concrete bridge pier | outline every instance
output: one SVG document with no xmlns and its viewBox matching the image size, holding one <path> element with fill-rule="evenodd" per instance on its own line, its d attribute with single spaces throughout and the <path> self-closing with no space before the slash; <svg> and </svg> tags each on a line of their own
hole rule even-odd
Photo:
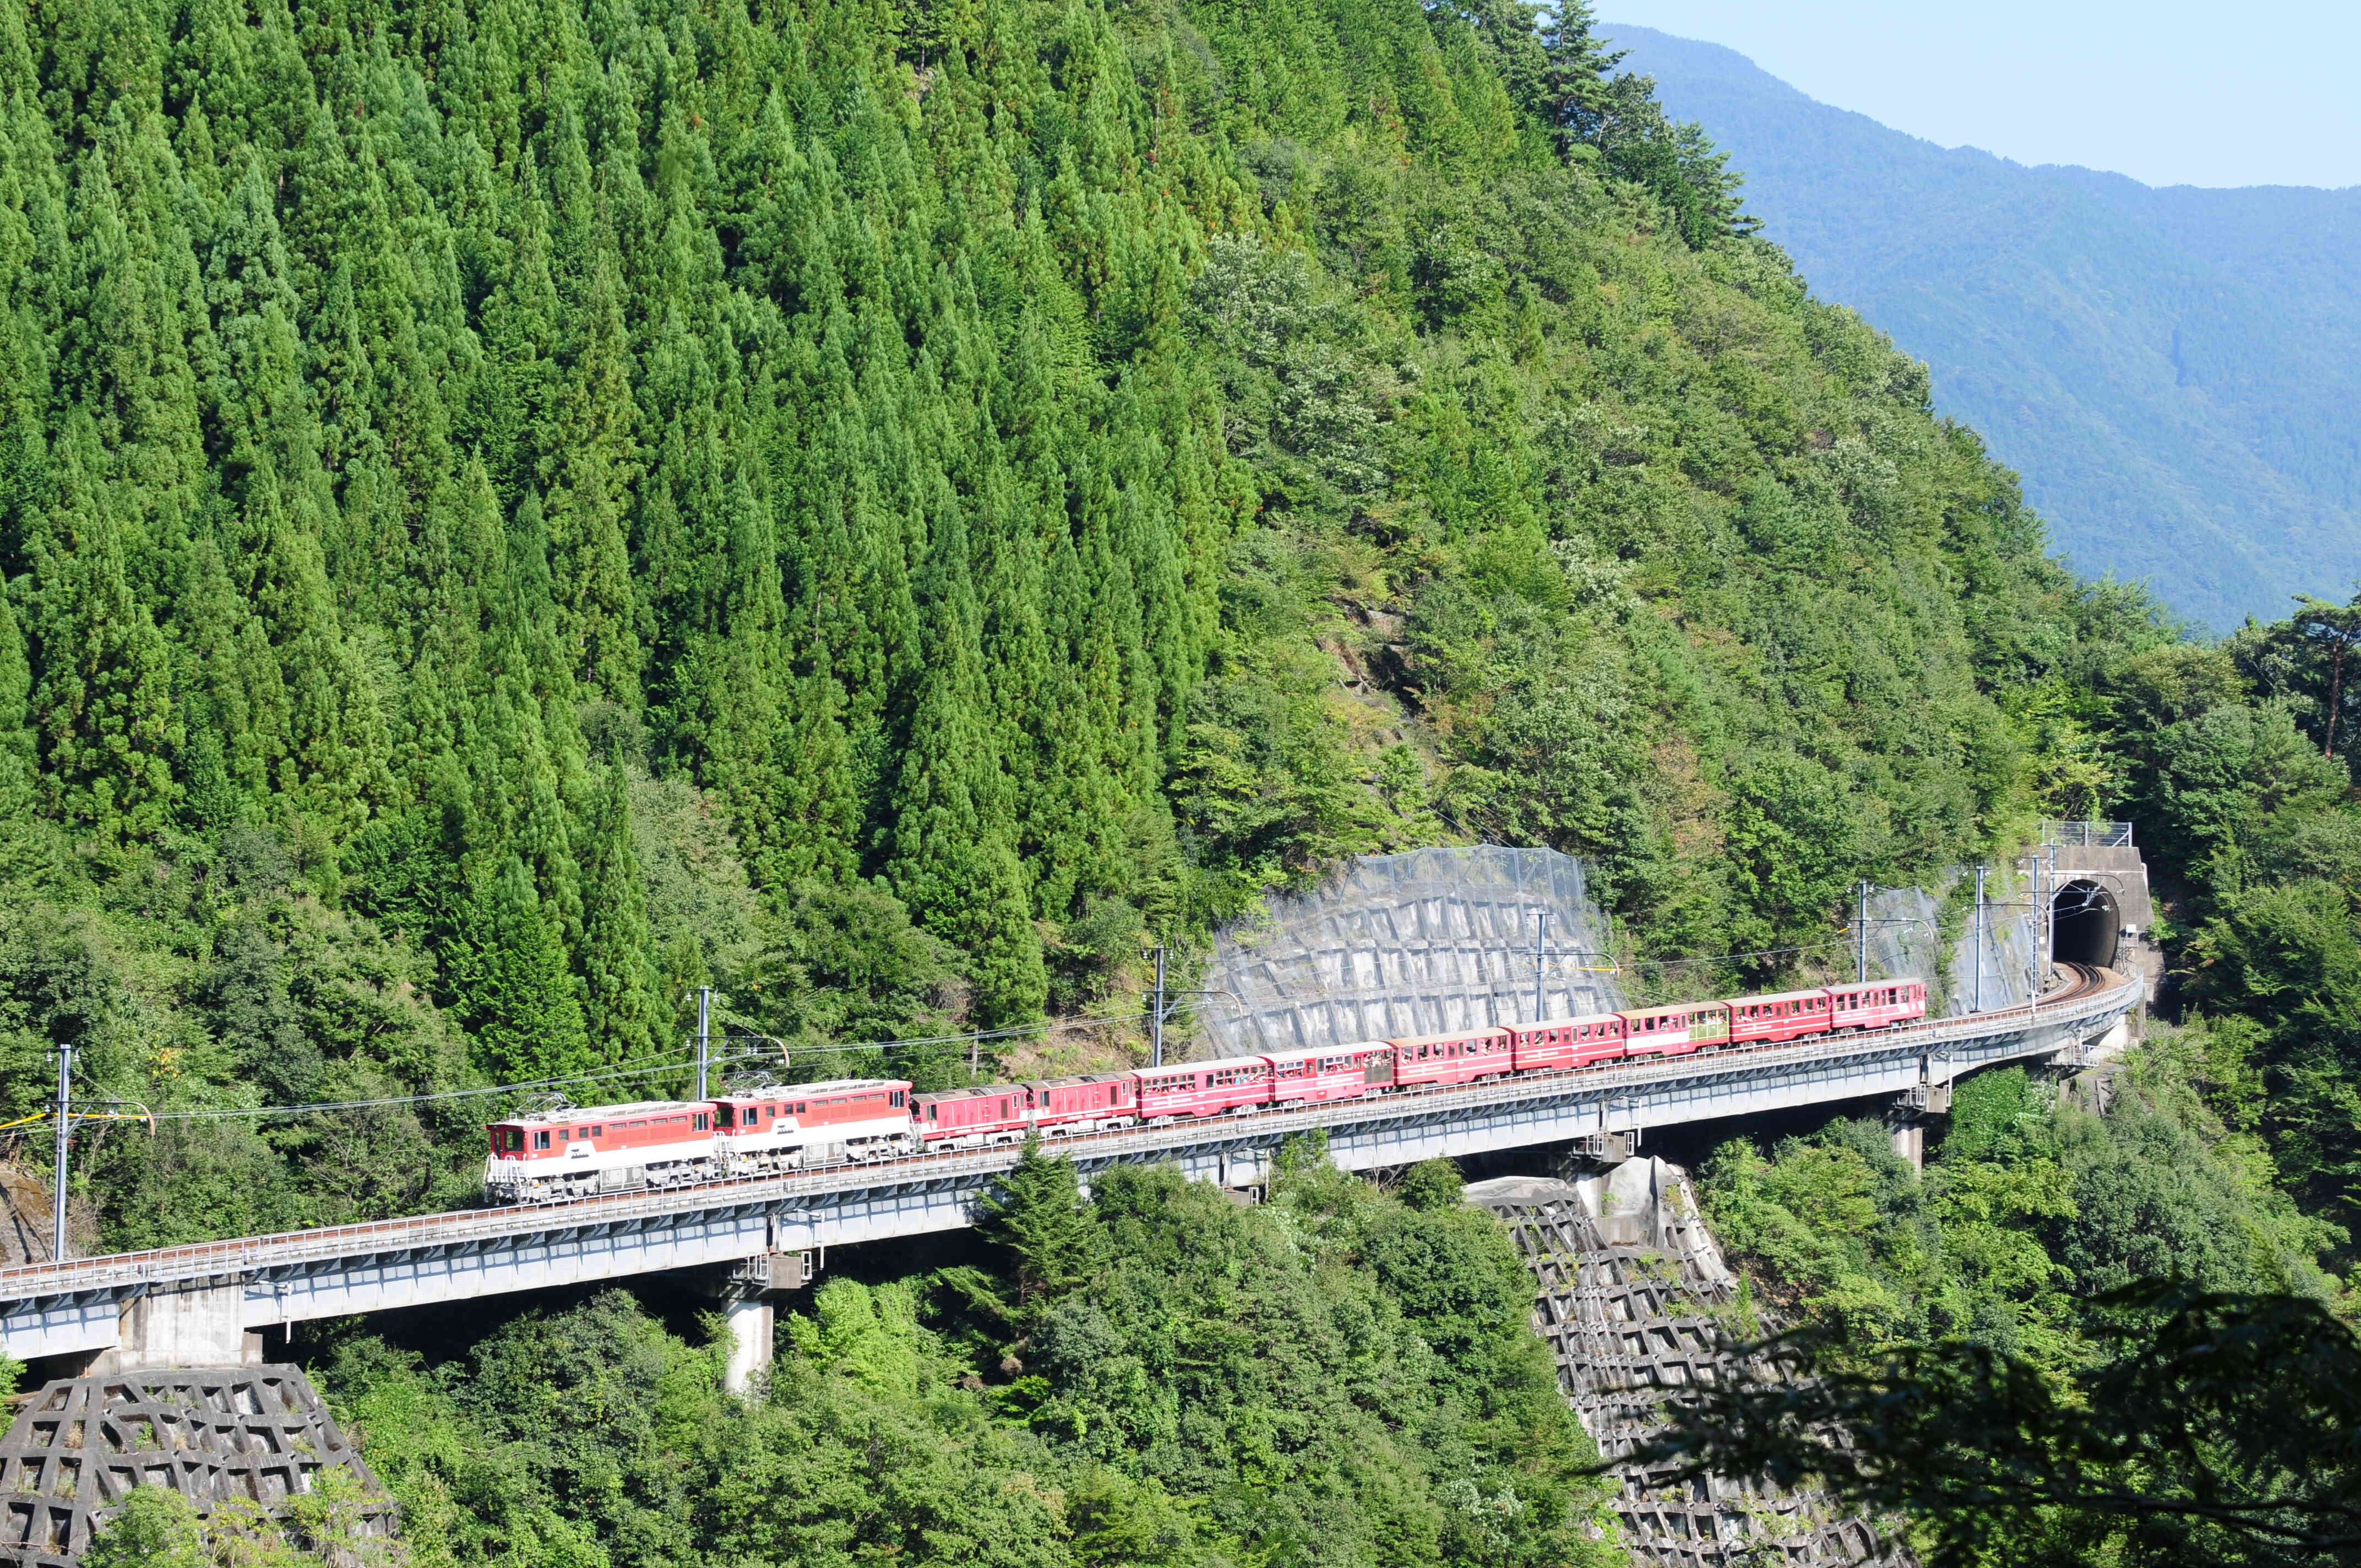
<svg viewBox="0 0 2361 1568">
<path fill-rule="evenodd" d="M 247 1296 L 244 1276 L 229 1274 L 152 1285 L 125 1301 L 120 1316 L 120 1343 L 102 1354 L 93 1371 L 105 1372 L 159 1369 L 223 1368 L 262 1364 L 264 1350 L 262 1329 L 247 1327 Z"/>
<path fill-rule="evenodd" d="M 728 1391 L 745 1398 L 760 1394 L 774 1358 L 776 1325 L 774 1295 L 803 1287 L 816 1272 L 805 1252 L 770 1252 L 717 1270 L 699 1271 L 697 1288 L 718 1300 L 731 1342 L 723 1381 Z"/>
<path fill-rule="evenodd" d="M 766 1377 L 774 1356 L 776 1316 L 771 1301 L 760 1296 L 750 1296 L 726 1301 L 722 1310 L 731 1336 L 731 1347 L 724 1376 L 725 1387 L 730 1392 L 745 1398 L 755 1391 L 759 1378 Z"/>
<path fill-rule="evenodd" d="M 1894 1155 L 1911 1165 L 1914 1170 L 1923 1170 L 1927 1125 L 1934 1118 L 1949 1114 L 1952 1087 L 1949 1080 L 1938 1083 L 1926 1083 L 1899 1094 L 1887 1119 Z"/>
</svg>

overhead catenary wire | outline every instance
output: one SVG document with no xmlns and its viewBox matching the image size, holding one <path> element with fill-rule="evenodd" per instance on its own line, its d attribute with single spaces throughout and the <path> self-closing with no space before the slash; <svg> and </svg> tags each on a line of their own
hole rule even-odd
<svg viewBox="0 0 2361 1568">
<path fill-rule="evenodd" d="M 668 1060 L 588 1073 L 523 1082 L 376 1099 L 253 1107 L 214 1107 L 155 1113 L 159 1122 L 267 1117 L 384 1109 L 424 1103 L 488 1098 L 559 1089 L 569 1085 L 619 1081 L 690 1070 L 691 1064 L 684 1060 Z M 757 1059 L 764 1053 L 748 1052 L 714 1059 L 719 1062 Z"/>
<path fill-rule="evenodd" d="M 155 1112 L 150 1123 L 269 1119 L 390 1109 L 563 1090 L 574 1086 L 626 1081 L 694 1069 L 694 1047 L 686 1046 L 656 1058 L 636 1058 L 604 1070 L 504 1084 L 359 1100 L 243 1107 L 225 1106 Z M 1089 1029 L 1148 1020 L 1151 1011 L 1132 1014 L 1070 1016 L 990 1030 L 952 1033 L 873 1042 L 785 1047 L 793 1057 L 827 1057 L 898 1051 L 932 1046 L 976 1043 L 1053 1033 L 1063 1029 Z M 1667 968 L 1819 952 L 1844 946 L 1839 941 L 1728 954 L 1626 962 L 1620 968 Z M 721 1067 L 774 1058 L 770 1051 L 741 1051 L 711 1057 L 710 1066 Z M 46 1123 L 51 1113 L 44 1112 L 0 1124 L 2 1134 Z M 767 1036 L 736 1035 L 729 1039 L 772 1039 Z"/>
<path fill-rule="evenodd" d="M 282 1105 L 204 1107 L 154 1113 L 154 1122 L 258 1119 L 378 1110 L 561 1090 L 572 1086 L 620 1081 L 694 1070 L 693 1047 L 686 1047 L 655 1058 L 635 1058 L 605 1070 L 505 1084 L 359 1100 L 304 1102 Z M 985 1031 L 914 1037 L 869 1043 L 787 1047 L 794 1057 L 837 1056 L 1005 1038 L 1140 1021 L 1149 1014 L 1139 1014 L 1068 1017 Z M 779 1058 L 772 1051 L 738 1051 L 711 1057 L 715 1068 Z M 0 1133 L 47 1123 L 52 1113 L 46 1111 L 0 1125 Z M 729 1039 L 772 1038 L 761 1036 L 737 1035 Z"/>
</svg>

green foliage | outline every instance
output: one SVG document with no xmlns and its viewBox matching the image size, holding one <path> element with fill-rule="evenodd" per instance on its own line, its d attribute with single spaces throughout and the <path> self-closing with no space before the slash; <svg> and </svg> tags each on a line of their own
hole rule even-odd
<svg viewBox="0 0 2361 1568">
<path fill-rule="evenodd" d="M 739 989 L 740 1003 L 770 1034 L 796 1047 L 935 1036 L 953 1027 L 960 980 L 957 950 L 913 922 L 906 908 L 892 895 L 858 883 L 800 883 L 780 892 L 781 911 L 759 927 L 766 944 L 744 970 L 749 981 Z M 877 1053 L 857 1051 L 824 1057 L 820 1077 L 852 1076 L 873 1070 L 909 1075 L 924 1089 L 949 1087 L 953 1058 L 947 1051 L 930 1054 L 904 1053 L 889 1063 Z"/>
<path fill-rule="evenodd" d="M 747 1403 L 720 1394 L 717 1353 L 687 1346 L 617 1292 L 559 1310 L 529 1311 L 491 1332 L 461 1359 L 434 1369 L 362 1336 L 334 1343 L 317 1375 L 402 1506 L 407 1541 L 420 1567 L 534 1562 L 603 1567 L 774 1563 L 839 1568 L 871 1561 L 1049 1568 L 1209 1568 L 1242 1563 L 1607 1565 L 1615 1550 L 1595 1535 L 1604 1493 L 1577 1471 L 1593 1451 L 1559 1395 L 1549 1354 L 1526 1329 L 1532 1288 L 1496 1222 L 1454 1204 L 1413 1210 L 1312 1159 L 1292 1164 L 1273 1203 L 1249 1211 L 1166 1167 L 1113 1168 L 1081 1202 L 1069 1167 L 1033 1156 L 997 1201 L 1009 1278 L 829 1279 L 784 1324 L 767 1398 Z M 953 1301 L 1005 1297 L 1085 1253 L 1093 1265 L 1037 1289 L 1020 1321 L 980 1319 Z"/>
<path fill-rule="evenodd" d="M 1858 1506 L 1918 1516 L 1931 1562 L 2154 1565 L 2345 1563 L 2361 1552 L 2361 1455 L 2355 1442 L 2361 1356 L 2350 1327 L 2311 1300 L 2154 1288 L 2099 1299 L 2118 1315 L 2103 1364 L 2062 1387 L 2042 1368 L 1972 1342 L 1914 1343 L 1887 1352 L 1863 1370 L 1855 1346 L 1824 1333 L 1797 1336 L 1773 1347 L 1792 1376 L 1689 1398 L 1653 1460 L 1685 1460 L 1697 1471 L 1765 1475 L 1783 1486 L 1817 1485 Z"/>
<path fill-rule="evenodd" d="M 996 1181 L 979 1202 L 978 1233 L 1008 1253 L 1023 1321 L 1036 1321 L 1046 1308 L 1087 1282 L 1103 1260 L 1103 1236 L 1081 1194 L 1078 1177 L 1071 1159 L 1044 1157 L 1037 1135 L 1027 1137 L 1017 1166 Z"/>
<path fill-rule="evenodd" d="M 2203 1115 L 2235 1136 L 2230 1147 L 2265 1187 L 2280 1180 L 2318 1218 L 2351 1233 L 2361 1171 L 2361 1037 L 2352 1023 L 2361 1006 L 2361 811 L 2352 803 L 2349 756 L 2329 754 L 2329 715 L 2344 702 L 2327 610 L 2271 626 L 2251 624 L 2219 645 L 2177 640 L 2153 616 L 2124 624 L 2112 650 L 2088 652 L 2083 703 L 2122 775 L 2125 809 L 2169 902 L 2170 921 L 2159 929 L 2179 983 L 2165 1003 L 2185 1026 L 2169 1047 Z M 2202 1223 L 2226 1238 L 2226 1218 L 2200 1221 L 2203 1200 L 2169 1223 L 2155 1205 L 2182 1208 L 2177 1198 L 2124 1199 L 2148 1207 L 2149 1245 L 2182 1255 L 2193 1243 L 2179 1227 Z"/>
<path fill-rule="evenodd" d="M 2019 1068 L 1981 1073 L 1957 1086 L 1951 1124 L 1920 1179 L 1891 1153 L 1881 1125 L 1841 1121 L 1809 1137 L 1784 1139 L 1769 1157 L 1744 1142 L 1724 1146 L 1705 1168 L 1701 1197 L 1719 1240 L 1763 1278 L 1770 1303 L 1806 1321 L 1828 1325 L 1866 1354 L 1894 1343 L 1968 1338 L 2053 1371 L 2081 1365 L 2097 1353 L 2083 1302 L 2145 1279 L 2172 1278 L 2220 1291 L 2288 1291 L 2325 1298 L 2331 1288 L 2313 1257 L 2339 1234 L 2301 1214 L 2281 1190 L 2258 1138 L 2225 1125 L 2210 1109 L 2185 1036 L 2167 1035 L 2167 1043 L 2140 1052 L 2103 1118 L 2066 1107 Z"/>
<path fill-rule="evenodd" d="M 1726 1145 L 1707 1168 L 1701 1195 L 1719 1240 L 1758 1277 L 1792 1332 L 1773 1347 L 1808 1381 L 1718 1393 L 1689 1403 L 1664 1455 L 1793 1479 L 1810 1471 L 1856 1505 L 1908 1513 L 1931 1561 L 1958 1563 L 2271 1563 L 2309 1560 L 2350 1485 L 2334 1459 L 2306 1470 L 2259 1411 L 2347 1397 L 2287 1381 L 2335 1373 L 2351 1352 L 2333 1279 L 2314 1261 L 2342 1234 L 2297 1210 L 2257 1135 L 2251 1028 L 2202 1025 L 2158 1032 L 2111 1080 L 2106 1115 L 2078 1111 L 2019 1068 L 1982 1072 L 1956 1086 L 1951 1120 L 1921 1179 L 1890 1153 L 1877 1124 L 1840 1123 L 1763 1154 L 1747 1144 Z M 2235 1359 L 2241 1371 L 2216 1376 L 2214 1356 Z M 2215 1102 L 2235 1107 L 2244 1121 L 2224 1122 Z"/>
<path fill-rule="evenodd" d="M 399 1561 L 397 1542 L 357 1533 L 363 1496 L 358 1480 L 345 1470 L 318 1472 L 312 1490 L 288 1499 L 283 1518 L 274 1518 L 250 1500 L 232 1499 L 217 1504 L 203 1517 L 182 1493 L 148 1485 L 131 1488 L 107 1522 L 99 1527 L 81 1561 L 96 1568 L 302 1568 L 319 1563 L 333 1568 L 374 1568 Z"/>
<path fill-rule="evenodd" d="M 673 1047 L 694 987 L 801 1052 L 798 1067 L 957 1077 L 952 1052 L 886 1058 L 820 1050 L 1105 1006 L 1144 942 L 1186 948 L 1261 895 L 1362 852 L 1486 837 L 1585 852 L 1637 943 L 1668 954 L 1818 944 L 1850 879 L 1927 876 L 2002 839 L 2086 729 L 2020 720 L 2011 694 L 2067 680 L 2103 632 L 1974 438 L 1929 417 L 1925 374 L 1747 234 L 1725 161 L 1598 45 L 1587 9 L 1379 0 L 1148 13 L 1004 4 L 896 16 L 813 0 L 752 14 L 642 0 L 590 5 L 111 12 L 72 0 L 10 25 L 0 70 L 0 945 L 27 953 L 0 1018 L 10 1071 L 84 1015 L 51 1004 L 28 945 L 89 953 L 92 1091 L 198 1107 L 559 1077 Z M 109 1238 L 156 1239 L 447 1199 L 473 1139 L 460 1118 L 397 1114 L 347 1137 L 202 1123 L 92 1163 Z M 369 980 L 407 1032 L 323 1035 L 293 959 Z M 214 869 L 269 840 L 305 935 L 240 914 Z"/>
<path fill-rule="evenodd" d="M 609 1063 L 648 1056 L 658 1047 L 658 1026 L 665 1013 L 655 995 L 654 945 L 646 910 L 646 884 L 633 845 L 626 777 L 620 765 L 611 766 L 588 828 L 588 842 L 582 859 L 584 927 L 579 948 L 587 1026 L 593 1058 Z"/>
<path fill-rule="evenodd" d="M 476 891 L 461 919 L 461 930 L 445 959 L 455 1011 L 476 1041 L 476 1053 L 497 1081 L 517 1082 L 546 1080 L 586 1070 L 598 1062 L 561 940 L 546 918 L 522 859 L 511 856 L 502 869 Z"/>
<path fill-rule="evenodd" d="M 202 1526 L 192 1504 L 182 1494 L 167 1488 L 142 1486 L 131 1489 L 113 1520 L 99 1530 L 82 1561 L 92 1568 L 211 1568 Z"/>
</svg>

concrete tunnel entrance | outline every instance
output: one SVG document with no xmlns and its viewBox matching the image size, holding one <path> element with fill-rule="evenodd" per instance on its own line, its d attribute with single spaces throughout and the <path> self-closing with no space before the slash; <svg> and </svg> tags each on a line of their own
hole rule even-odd
<svg viewBox="0 0 2361 1568">
<path fill-rule="evenodd" d="M 2054 944 L 2053 956 L 2057 961 L 2104 966 L 2114 964 L 2122 919 L 2114 898 L 2099 883 L 2078 879 L 2059 889 L 2052 899 Z"/>
</svg>

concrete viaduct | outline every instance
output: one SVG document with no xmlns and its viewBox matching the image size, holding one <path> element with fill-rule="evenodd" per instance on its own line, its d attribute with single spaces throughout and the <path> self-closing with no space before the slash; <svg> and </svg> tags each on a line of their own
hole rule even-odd
<svg viewBox="0 0 2361 1568">
<path fill-rule="evenodd" d="M 691 1270 L 725 1306 L 736 1338 L 730 1382 L 741 1388 L 771 1354 L 771 1291 L 803 1283 L 807 1255 L 827 1246 L 939 1232 L 970 1224 L 977 1198 L 1018 1156 L 1006 1147 L 525 1207 L 469 1211 L 0 1269 L 0 1349 L 22 1360 L 54 1356 L 90 1371 L 252 1365 L 261 1361 L 264 1332 L 300 1321 L 677 1270 Z M 2143 994 L 2137 980 L 2110 970 L 2059 968 L 2059 983 L 2038 1005 L 1935 1021 L 1920 1027 L 1716 1053 L 1057 1141 L 1084 1173 L 1121 1162 L 1174 1161 L 1191 1176 L 1235 1189 L 1261 1184 L 1278 1147 L 1290 1135 L 1323 1129 L 1334 1162 L 1354 1170 L 1546 1144 L 1569 1144 L 1611 1158 L 1648 1128 L 1886 1095 L 1906 1109 L 1945 1111 L 1953 1079 L 1991 1064 L 2047 1058 L 2073 1062 L 2120 1028 Z"/>
</svg>

